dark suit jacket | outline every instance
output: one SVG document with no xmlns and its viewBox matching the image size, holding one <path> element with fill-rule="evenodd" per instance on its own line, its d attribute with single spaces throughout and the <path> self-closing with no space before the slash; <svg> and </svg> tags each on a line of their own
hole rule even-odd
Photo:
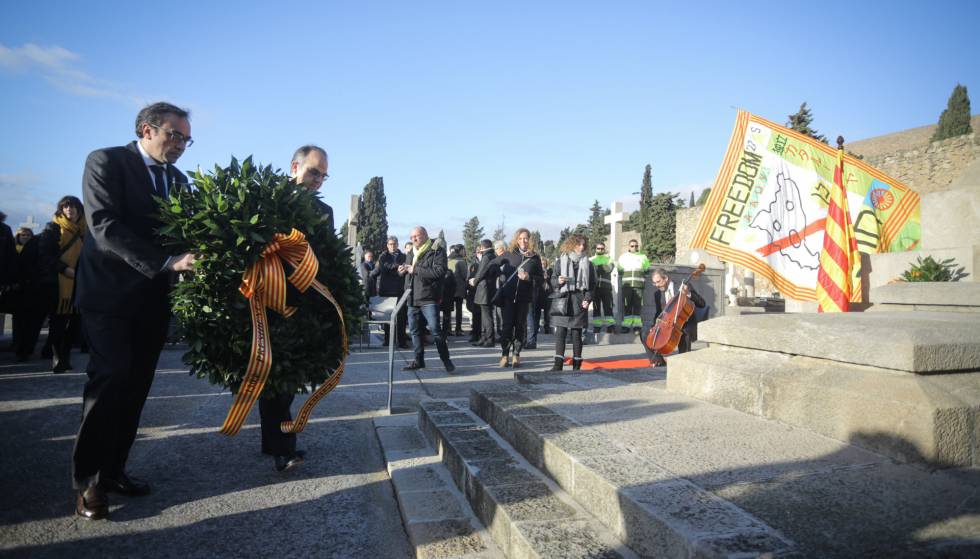
<svg viewBox="0 0 980 559">
<path fill-rule="evenodd" d="M 153 198 L 153 183 L 135 143 L 129 145 L 96 150 L 87 157 L 83 178 L 83 198 L 89 233 L 85 237 L 76 275 L 76 302 L 79 308 L 124 317 L 134 316 L 151 305 L 155 308 L 165 307 L 169 286 L 169 273 L 163 268 L 172 251 L 165 250 L 153 230 L 161 225 L 154 217 L 158 208 Z M 186 176 L 170 165 L 170 190 L 187 184 Z"/>
<path fill-rule="evenodd" d="M 475 282 L 474 303 L 480 305 L 490 305 L 495 295 L 497 279 L 499 274 L 499 266 L 493 254 L 492 250 L 486 250 L 481 256 L 474 276 Z"/>
</svg>

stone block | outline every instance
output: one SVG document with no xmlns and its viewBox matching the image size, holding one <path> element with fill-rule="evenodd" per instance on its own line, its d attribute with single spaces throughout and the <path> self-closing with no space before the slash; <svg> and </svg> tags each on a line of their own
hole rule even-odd
<svg viewBox="0 0 980 559">
<path fill-rule="evenodd" d="M 593 530 L 584 521 L 560 522 L 533 522 L 523 523 L 520 530 L 515 533 L 511 545 L 510 557 L 514 559 L 622 559 L 623 555 L 617 551 L 616 545 Z"/>
<path fill-rule="evenodd" d="M 388 451 L 405 451 L 422 449 L 428 446 L 417 428 L 413 425 L 404 427 L 380 427 L 376 429 L 377 434 L 384 448 Z"/>
<path fill-rule="evenodd" d="M 980 184 L 962 186 L 943 192 L 933 192 L 921 197 L 921 243 L 925 249 L 954 247 L 968 245 L 980 245 L 980 229 L 977 222 L 980 215 Z"/>
<path fill-rule="evenodd" d="M 398 494 L 404 520 L 406 524 L 451 519 L 465 519 L 465 515 L 454 494 L 446 489 L 438 489 L 434 490 L 405 491 Z"/>
<path fill-rule="evenodd" d="M 894 311 L 906 306 L 906 310 L 920 309 L 927 306 L 937 311 L 954 310 L 958 307 L 965 307 L 974 312 L 980 312 L 980 282 L 902 282 L 877 287 L 870 289 L 870 301 L 874 306 L 891 305 Z"/>
<path fill-rule="evenodd" d="M 980 405 L 980 373 L 949 373 L 941 375 L 911 375 L 871 367 L 851 366 L 824 360 L 790 356 L 778 353 L 712 346 L 706 349 L 673 357 L 668 368 L 667 389 L 741 411 L 798 426 L 823 435 L 882 453 L 904 462 L 923 463 L 941 467 L 978 465 L 975 433 Z"/>
<path fill-rule="evenodd" d="M 919 257 L 923 258 L 930 256 L 937 260 L 953 259 L 958 266 L 964 266 L 964 272 L 968 274 L 961 282 L 971 283 L 980 281 L 980 243 L 975 244 L 965 244 L 944 248 L 922 249 L 906 252 L 870 254 L 868 284 L 871 289 L 888 284 L 897 279 L 915 263 Z"/>
<path fill-rule="evenodd" d="M 722 317 L 699 324 L 699 338 L 709 343 L 825 359 L 842 363 L 850 363 L 917 373 L 931 373 L 980 369 L 980 317 L 970 313 L 827 313 L 823 314 L 769 314 Z"/>
<path fill-rule="evenodd" d="M 442 488 L 445 484 L 445 482 L 434 467 L 421 465 L 417 466 L 400 468 L 392 468 L 390 474 L 393 484 L 398 492 L 408 491 L 433 490 Z"/>
<path fill-rule="evenodd" d="M 416 558 L 421 559 L 433 559 L 454 558 L 477 553 L 486 552 L 487 548 L 479 534 L 465 519 L 420 523 L 407 526 L 407 530 L 416 550 Z"/>
</svg>

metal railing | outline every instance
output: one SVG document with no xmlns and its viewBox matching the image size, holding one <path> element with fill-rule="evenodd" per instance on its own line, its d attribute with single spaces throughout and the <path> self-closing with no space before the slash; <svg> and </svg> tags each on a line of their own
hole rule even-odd
<svg viewBox="0 0 980 559">
<path fill-rule="evenodd" d="M 368 319 L 364 323 L 368 325 L 373 324 L 385 325 L 386 323 L 389 327 L 388 339 L 389 337 L 388 358 L 388 393 L 387 402 L 388 414 L 392 415 L 392 407 L 394 372 L 394 364 L 395 346 L 397 342 L 398 334 L 396 327 L 398 316 L 402 308 L 406 305 L 411 293 L 411 289 L 406 289 L 404 293 L 398 298 L 394 307 L 390 309 L 379 310 L 373 305 L 369 306 Z M 389 303 L 394 297 L 383 298 L 385 303 Z M 375 318 L 376 314 L 381 314 L 384 318 Z"/>
</svg>

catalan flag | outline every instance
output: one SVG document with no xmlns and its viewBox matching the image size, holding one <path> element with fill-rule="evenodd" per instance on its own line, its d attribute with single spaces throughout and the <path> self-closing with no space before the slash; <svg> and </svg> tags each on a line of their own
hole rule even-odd
<svg viewBox="0 0 980 559">
<path fill-rule="evenodd" d="M 843 184 L 844 152 L 840 138 L 834 174 L 834 184 L 831 189 L 824 231 L 823 243 L 819 261 L 816 290 L 819 312 L 847 312 L 851 301 L 861 301 L 860 266 L 861 261 L 848 207 L 847 192 Z"/>
</svg>

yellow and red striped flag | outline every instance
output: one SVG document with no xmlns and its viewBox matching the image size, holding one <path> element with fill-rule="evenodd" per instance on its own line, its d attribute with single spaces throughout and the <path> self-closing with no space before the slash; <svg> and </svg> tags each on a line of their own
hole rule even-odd
<svg viewBox="0 0 980 559">
<path fill-rule="evenodd" d="M 824 232 L 823 244 L 820 256 L 816 292 L 819 312 L 848 312 L 850 301 L 860 301 L 861 294 L 860 273 L 860 256 L 848 207 L 847 192 L 843 185 L 843 173 L 844 151 L 842 145 L 843 140 L 839 139 L 837 163 L 834 173 L 834 185 L 831 190 Z"/>
</svg>

